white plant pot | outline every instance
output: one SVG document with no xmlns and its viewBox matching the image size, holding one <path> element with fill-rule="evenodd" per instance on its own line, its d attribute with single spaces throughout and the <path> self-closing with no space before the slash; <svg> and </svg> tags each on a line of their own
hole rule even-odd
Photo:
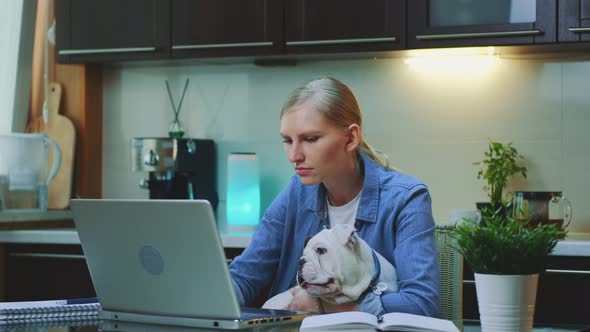
<svg viewBox="0 0 590 332">
<path fill-rule="evenodd" d="M 509 275 L 483 274 L 475 273 L 475 280 L 477 297 L 478 301 L 481 325 L 483 332 L 512 332 L 517 331 L 524 332 L 528 332 L 532 331 L 538 281 L 538 274 L 528 275 Z"/>
</svg>

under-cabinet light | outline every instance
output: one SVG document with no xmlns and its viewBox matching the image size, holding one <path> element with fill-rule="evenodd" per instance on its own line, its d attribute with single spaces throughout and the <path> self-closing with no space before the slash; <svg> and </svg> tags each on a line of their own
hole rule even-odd
<svg viewBox="0 0 590 332">
<path fill-rule="evenodd" d="M 408 56 L 404 62 L 413 69 L 421 71 L 428 71 L 432 73 L 441 72 L 457 74 L 462 72 L 466 73 L 470 73 L 483 71 L 500 63 L 499 55 L 495 47 L 487 47 L 483 48 L 458 48 L 438 49 L 418 50 L 408 51 Z"/>
</svg>

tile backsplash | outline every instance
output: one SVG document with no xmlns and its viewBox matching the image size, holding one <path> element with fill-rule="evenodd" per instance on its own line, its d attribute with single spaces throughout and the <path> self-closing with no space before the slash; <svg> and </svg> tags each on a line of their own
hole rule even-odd
<svg viewBox="0 0 590 332">
<path fill-rule="evenodd" d="M 364 136 L 369 143 L 389 156 L 390 162 L 398 168 L 423 180 L 430 188 L 435 219 L 440 223 L 447 222 L 450 209 L 475 209 L 475 201 L 485 201 L 484 183 L 476 177 L 478 168 L 471 163 L 483 158 L 489 139 L 511 141 L 524 156 L 529 170 L 528 179 L 515 179 L 510 186 L 515 190 L 540 190 L 563 191 L 573 205 L 573 221 L 569 230 L 590 232 L 590 178 L 585 171 L 590 168 L 590 96 L 587 91 L 590 81 L 590 62 L 561 62 L 519 58 L 501 58 L 499 62 L 481 70 L 423 70 L 410 67 L 402 57 L 388 59 L 305 61 L 290 67 L 258 67 L 252 64 L 216 64 L 203 61 L 170 65 L 115 65 L 104 68 L 103 159 L 103 197 L 108 198 L 146 198 L 149 192 L 138 187 L 139 180 L 148 174 L 132 174 L 130 149 L 132 137 L 166 136 L 173 114 L 165 87 L 165 80 L 169 80 L 174 97 L 179 100 L 186 78 L 191 78 L 180 115 L 189 137 L 214 139 L 217 146 L 219 208 L 218 219 L 223 226 L 225 219 L 226 165 L 229 152 L 257 152 L 261 166 L 262 212 L 294 174 L 284 155 L 279 134 L 279 113 L 283 102 L 293 89 L 309 79 L 326 75 L 340 79 L 351 87 L 358 99 L 364 114 Z"/>
</svg>

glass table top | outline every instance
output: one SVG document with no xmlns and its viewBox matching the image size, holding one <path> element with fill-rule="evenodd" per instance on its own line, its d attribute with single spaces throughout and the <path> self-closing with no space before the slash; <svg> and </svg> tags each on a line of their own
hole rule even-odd
<svg viewBox="0 0 590 332">
<path fill-rule="evenodd" d="M 35 332 L 96 332 L 100 331 L 125 332 L 186 332 L 209 331 L 224 331 L 219 329 L 209 329 L 186 327 L 136 323 L 128 322 L 101 320 L 91 320 L 87 321 L 43 321 L 14 324 L 0 324 L 0 331 L 22 332 L 26 331 Z M 543 325 L 539 324 L 533 328 L 533 332 L 561 332 L 590 331 L 590 325 L 585 326 L 575 325 Z M 264 331 L 283 332 L 298 331 L 299 323 L 278 325 L 270 324 L 266 326 L 248 330 L 238 330 L 241 331 Z M 463 332 L 474 332 L 481 331 L 478 321 L 465 320 L 463 326 Z"/>
</svg>

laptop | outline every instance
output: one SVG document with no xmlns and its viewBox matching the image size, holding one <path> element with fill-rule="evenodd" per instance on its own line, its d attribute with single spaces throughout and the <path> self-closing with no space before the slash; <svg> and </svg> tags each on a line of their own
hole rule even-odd
<svg viewBox="0 0 590 332">
<path fill-rule="evenodd" d="M 266 324 L 292 323 L 302 320 L 309 313 L 252 308 L 240 308 L 231 280 L 222 243 L 220 239 L 211 205 L 205 200 L 146 200 L 92 199 L 71 199 L 70 205 L 82 247 L 102 311 L 101 318 L 111 320 L 181 326 L 232 329 L 250 328 Z"/>
</svg>

